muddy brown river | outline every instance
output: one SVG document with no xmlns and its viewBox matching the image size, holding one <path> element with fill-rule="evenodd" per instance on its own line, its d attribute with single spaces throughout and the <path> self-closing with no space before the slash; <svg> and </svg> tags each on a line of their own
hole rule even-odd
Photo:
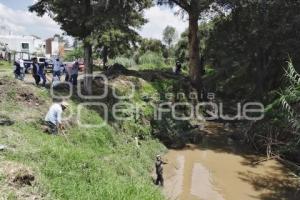
<svg viewBox="0 0 300 200">
<path fill-rule="evenodd" d="M 221 129 L 216 129 L 209 132 L 209 135 L 198 145 L 187 145 L 186 149 L 178 150 L 171 150 L 164 156 L 164 160 L 168 162 L 164 169 L 165 185 L 163 191 L 168 200 L 278 200 L 282 199 L 291 200 L 300 200 L 299 181 L 285 166 L 275 160 L 271 160 L 257 163 L 258 160 L 264 159 L 252 154 L 246 150 L 242 150 L 244 146 L 236 146 L 233 141 L 229 140 L 222 136 L 216 136 Z"/>
</svg>

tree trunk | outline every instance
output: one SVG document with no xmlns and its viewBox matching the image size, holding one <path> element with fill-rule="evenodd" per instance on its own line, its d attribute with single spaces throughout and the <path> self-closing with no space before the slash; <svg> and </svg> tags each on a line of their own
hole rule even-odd
<svg viewBox="0 0 300 200">
<path fill-rule="evenodd" d="M 93 69 L 92 52 L 92 45 L 88 42 L 84 42 L 84 60 L 85 70 L 84 85 L 84 89 L 87 94 L 90 95 L 92 94 L 92 86 L 93 76 L 92 78 L 93 73 Z"/>
<path fill-rule="evenodd" d="M 107 70 L 108 55 L 108 48 L 109 47 L 105 46 L 103 48 L 103 55 L 102 53 L 103 61 L 103 69 L 106 70 Z"/>
<path fill-rule="evenodd" d="M 189 75 L 193 85 L 198 91 L 200 91 L 202 86 L 200 85 L 202 84 L 201 77 L 202 70 L 200 64 L 200 52 L 199 45 L 198 26 L 198 16 L 190 14 L 189 19 Z"/>
</svg>

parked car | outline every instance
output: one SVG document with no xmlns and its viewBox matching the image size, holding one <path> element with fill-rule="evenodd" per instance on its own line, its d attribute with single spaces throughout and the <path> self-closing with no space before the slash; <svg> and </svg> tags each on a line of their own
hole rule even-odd
<svg viewBox="0 0 300 200">
<path fill-rule="evenodd" d="M 22 60 L 24 61 L 25 73 L 31 73 L 31 70 L 30 69 L 32 65 L 32 61 L 30 60 Z"/>
<path fill-rule="evenodd" d="M 84 71 L 85 67 L 85 66 L 83 62 L 79 62 L 79 71 L 82 71 L 80 72 Z M 74 62 L 64 62 L 64 66 L 71 67 L 73 66 Z"/>
<path fill-rule="evenodd" d="M 46 73 L 47 72 L 52 72 L 53 68 L 53 62 L 51 60 L 44 57 L 37 57 L 38 64 L 42 67 L 44 67 Z M 24 60 L 25 72 L 26 73 L 31 73 L 32 61 L 33 60 Z"/>
<path fill-rule="evenodd" d="M 45 59 L 45 68 L 44 68 L 46 72 L 52 72 L 53 71 L 53 67 L 54 65 L 52 60 L 50 59 Z"/>
</svg>

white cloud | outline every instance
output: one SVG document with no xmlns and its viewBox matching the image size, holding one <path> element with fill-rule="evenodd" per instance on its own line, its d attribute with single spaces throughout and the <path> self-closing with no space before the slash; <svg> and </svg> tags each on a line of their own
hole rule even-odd
<svg viewBox="0 0 300 200">
<path fill-rule="evenodd" d="M 58 24 L 52 20 L 49 16 L 39 17 L 34 13 L 30 13 L 29 11 L 19 10 L 14 10 L 0 3 L 0 20 L 2 33 L 5 26 L 6 28 L 6 32 L 8 31 L 14 34 L 32 34 L 43 37 L 49 37 L 55 34 L 56 33 L 60 33 L 62 32 Z"/>
<path fill-rule="evenodd" d="M 62 33 L 59 25 L 48 16 L 38 17 L 35 13 L 31 13 L 26 10 L 15 10 L 4 5 L 0 3 L 0 34 L 4 32 L 10 32 L 13 34 L 23 34 L 21 35 L 33 34 L 45 38 L 53 36 L 56 33 Z M 179 34 L 183 32 L 187 27 L 187 22 L 180 17 L 174 15 L 174 11 L 164 7 L 155 6 L 145 11 L 145 17 L 150 21 L 138 32 L 144 37 L 162 39 L 162 33 L 164 28 L 168 25 L 174 26 Z M 35 0 L 32 1 L 35 2 Z"/>
<path fill-rule="evenodd" d="M 145 15 L 149 22 L 145 25 L 144 26 L 140 32 L 141 35 L 145 37 L 151 38 L 162 39 L 162 35 L 164 28 L 168 25 L 172 26 L 176 28 L 178 33 L 180 34 L 185 31 L 185 30 L 188 26 L 187 22 L 180 17 L 174 15 L 174 9 L 173 11 L 169 9 L 156 6 L 146 10 Z"/>
</svg>

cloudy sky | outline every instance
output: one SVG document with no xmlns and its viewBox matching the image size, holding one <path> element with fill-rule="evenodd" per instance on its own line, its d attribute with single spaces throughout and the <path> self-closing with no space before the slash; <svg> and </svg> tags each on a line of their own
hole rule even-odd
<svg viewBox="0 0 300 200">
<path fill-rule="evenodd" d="M 10 31 L 14 34 L 31 35 L 31 34 L 36 35 L 43 38 L 47 38 L 52 36 L 56 33 L 60 33 L 62 32 L 59 27 L 52 19 L 45 15 L 43 18 L 38 17 L 33 13 L 28 12 L 28 6 L 32 4 L 35 0 L 0 0 L 0 34 Z M 163 30 L 167 25 L 175 26 L 179 33 L 183 32 L 187 26 L 187 22 L 183 20 L 179 17 L 174 15 L 174 9 L 173 11 L 168 8 L 164 7 L 153 7 L 145 12 L 145 16 L 150 21 L 140 30 L 140 34 L 145 37 L 161 39 Z"/>
</svg>

